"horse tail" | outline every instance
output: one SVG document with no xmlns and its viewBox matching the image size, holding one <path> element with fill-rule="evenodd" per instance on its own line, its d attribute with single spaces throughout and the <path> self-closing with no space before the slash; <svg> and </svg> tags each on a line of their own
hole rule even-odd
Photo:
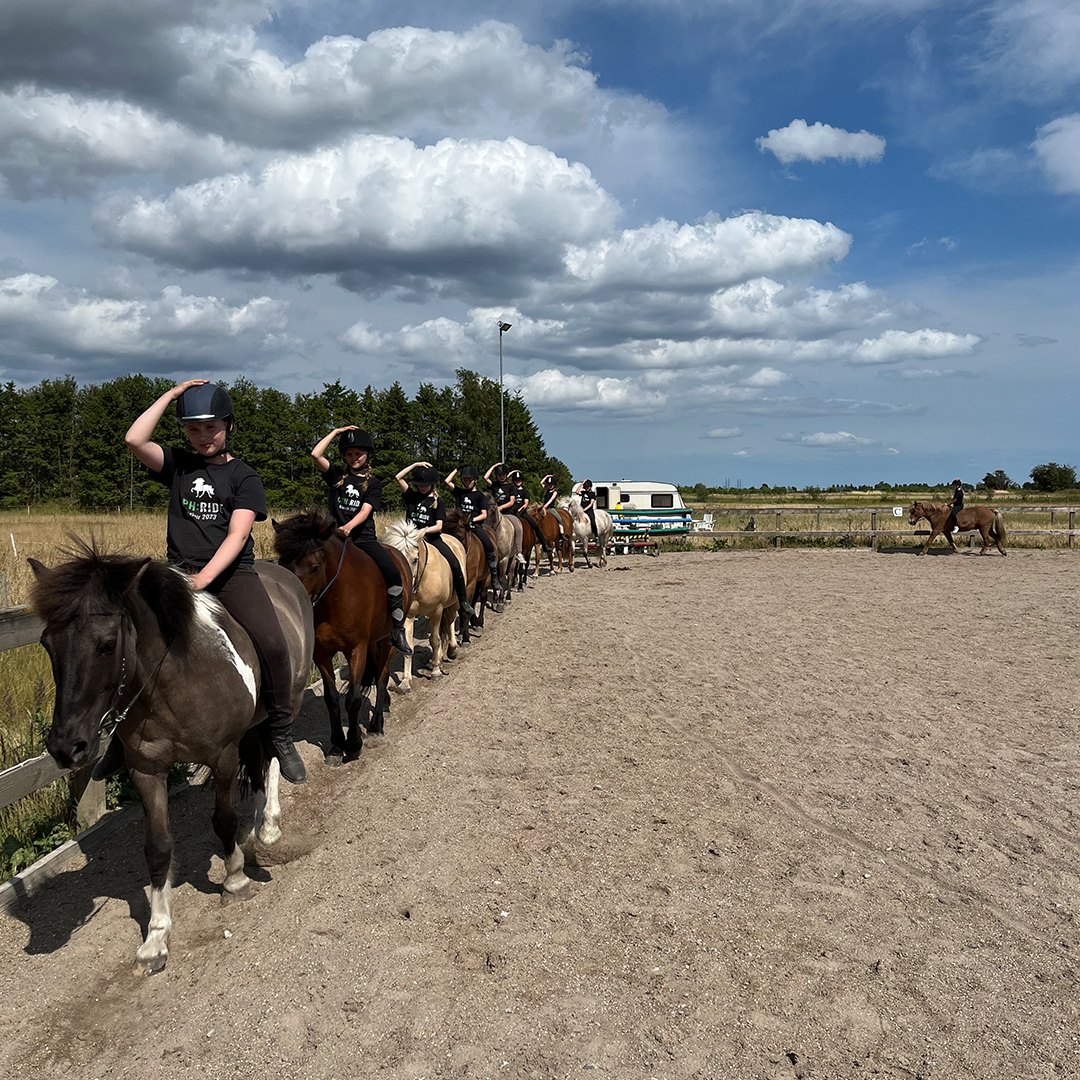
<svg viewBox="0 0 1080 1080">
<path fill-rule="evenodd" d="M 997 540 L 1004 546 L 1006 539 L 1006 533 L 1003 514 L 1000 509 L 994 509 L 994 519 L 993 532 Z"/>
<path fill-rule="evenodd" d="M 269 742 L 269 729 L 265 720 L 244 732 L 239 744 L 239 763 L 238 779 L 241 798 L 247 797 L 253 790 L 260 791 L 265 789 L 271 753 Z"/>
</svg>

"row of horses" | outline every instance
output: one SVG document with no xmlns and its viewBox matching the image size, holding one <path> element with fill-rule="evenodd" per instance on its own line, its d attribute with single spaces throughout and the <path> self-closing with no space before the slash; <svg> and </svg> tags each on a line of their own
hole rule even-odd
<svg viewBox="0 0 1080 1080">
<path fill-rule="evenodd" d="M 252 888 L 244 867 L 257 842 L 270 846 L 280 840 L 280 767 L 272 752 L 259 690 L 260 666 L 251 638 L 211 595 L 193 592 L 185 574 L 153 559 L 106 553 L 93 542 L 76 541 L 60 565 L 50 568 L 30 558 L 35 579 L 31 602 L 44 625 L 41 641 L 50 657 L 56 690 L 53 720 L 45 744 L 60 767 L 73 770 L 94 762 L 113 734 L 122 741 L 128 771 L 145 809 L 145 856 L 150 878 L 150 915 L 146 937 L 136 951 L 135 972 L 146 975 L 165 968 L 172 928 L 171 870 L 173 843 L 169 827 L 167 775 L 175 762 L 197 763 L 210 768 L 215 798 L 212 825 L 222 844 L 225 869 L 222 904 L 248 899 Z M 330 722 L 329 763 L 356 760 L 362 748 L 361 721 L 370 735 L 383 733 L 392 651 L 386 589 L 376 564 L 336 528 L 325 509 L 306 511 L 273 526 L 277 561 L 254 564 L 273 604 L 287 643 L 292 682 L 292 716 L 298 716 L 313 660 L 321 674 Z M 391 522 L 381 537 L 402 573 L 408 640 L 413 641 L 415 617 L 426 616 L 431 624 L 431 677 L 439 678 L 442 666 L 483 622 L 486 608 L 503 611 L 514 585 L 521 590 L 533 551 L 540 571 L 540 543 L 528 523 L 492 508 L 486 523 L 496 545 L 503 589 L 494 592 L 483 546 L 465 517 L 449 513 L 444 538 L 460 559 L 474 616 L 460 613 L 448 563 L 408 522 Z M 537 522 L 550 546 L 548 570 L 574 569 L 575 544 L 581 544 L 588 566 L 591 523 L 575 498 L 551 512 L 538 511 Z M 233 794 L 238 779 L 255 793 L 253 821 L 242 832 Z M 611 516 L 596 510 L 600 566 L 604 566 L 612 529 Z M 347 661 L 346 732 L 334 662 L 339 652 Z M 412 665 L 407 657 L 399 690 L 410 691 Z"/>
</svg>

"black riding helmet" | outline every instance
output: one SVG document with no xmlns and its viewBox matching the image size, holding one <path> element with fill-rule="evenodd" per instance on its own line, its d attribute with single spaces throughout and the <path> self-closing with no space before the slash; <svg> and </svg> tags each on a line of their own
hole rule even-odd
<svg viewBox="0 0 1080 1080">
<path fill-rule="evenodd" d="M 478 468 L 474 465 L 469 464 L 461 467 L 460 472 L 461 479 L 469 479 L 478 480 L 480 475 Z"/>
<path fill-rule="evenodd" d="M 235 412 L 232 400 L 225 389 L 215 383 L 207 383 L 186 389 L 176 401 L 176 415 L 179 425 L 183 425 L 214 420 L 226 420 L 226 438 L 223 450 L 228 454 L 235 427 Z"/>
<path fill-rule="evenodd" d="M 501 463 L 495 467 L 492 474 L 496 477 L 505 477 L 508 471 L 506 465 Z"/>
<path fill-rule="evenodd" d="M 177 420 L 181 425 L 212 420 L 233 419 L 235 414 L 233 403 L 229 395 L 220 385 L 207 383 L 186 389 L 177 400 L 176 407 Z"/>
<path fill-rule="evenodd" d="M 374 444 L 371 434 L 365 430 L 357 428 L 357 429 L 344 431 L 338 438 L 338 449 L 343 454 L 346 449 L 356 449 L 365 450 L 371 453 L 374 449 Z"/>
<path fill-rule="evenodd" d="M 436 468 L 425 466 L 420 466 L 413 470 L 412 476 L 413 482 L 418 485 L 435 485 L 438 479 L 438 474 Z"/>
<path fill-rule="evenodd" d="M 523 475 L 519 470 L 515 470 L 510 473 L 508 478 L 515 483 L 523 482 Z"/>
</svg>

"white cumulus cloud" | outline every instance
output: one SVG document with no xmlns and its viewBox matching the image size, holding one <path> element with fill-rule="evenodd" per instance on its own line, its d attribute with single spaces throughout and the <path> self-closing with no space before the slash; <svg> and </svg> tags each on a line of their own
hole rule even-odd
<svg viewBox="0 0 1080 1080">
<path fill-rule="evenodd" d="M 809 125 L 802 119 L 795 119 L 787 127 L 769 130 L 768 135 L 757 139 L 756 144 L 761 152 L 772 152 L 783 165 L 802 160 L 816 163 L 829 159 L 862 164 L 881 162 L 884 155 L 886 143 L 884 138 L 866 131 L 852 132 L 819 122 Z"/>
<path fill-rule="evenodd" d="M 284 305 L 265 296 L 234 305 L 216 297 L 187 295 L 177 286 L 166 287 L 157 297 L 136 299 L 101 296 L 84 289 L 63 286 L 54 276 L 26 273 L 0 280 L 0 340 L 7 369 L 32 370 L 38 365 L 64 364 L 76 359 L 85 373 L 87 360 L 145 363 L 155 370 L 166 370 L 173 364 L 199 357 L 202 363 L 221 364 L 221 347 L 227 345 L 235 362 L 237 345 L 255 353 L 286 326 Z"/>
<path fill-rule="evenodd" d="M 901 360 L 915 358 L 929 359 L 961 355 L 970 355 L 982 340 L 975 334 L 960 335 L 950 332 L 925 328 L 917 331 L 887 330 L 875 339 L 866 339 L 851 352 L 851 362 L 858 364 L 886 364 Z"/>
<path fill-rule="evenodd" d="M 0 96 L 0 182 L 9 194 L 21 199 L 88 192 L 102 177 L 146 173 L 195 176 L 241 165 L 251 154 L 214 135 L 198 135 L 173 120 L 164 120 L 130 103 L 79 98 L 67 93 L 38 92 L 23 88 Z"/>
<path fill-rule="evenodd" d="M 1054 190 L 1063 194 L 1080 194 L 1080 112 L 1057 118 L 1039 128 L 1032 148 Z"/>
<path fill-rule="evenodd" d="M 618 207 L 585 167 L 513 138 L 502 141 L 459 141 L 446 139 L 427 147 L 387 136 L 359 136 L 339 146 L 276 160 L 257 176 L 235 173 L 181 188 L 161 199 L 119 194 L 101 205 L 96 224 L 114 244 L 187 268 L 236 267 L 281 274 L 332 273 L 352 288 L 385 291 L 396 283 L 423 288 L 452 278 L 483 282 L 494 293 L 507 291 L 507 280 L 529 271 L 540 274 L 557 271 L 565 244 L 592 240 L 612 228 Z"/>
<path fill-rule="evenodd" d="M 743 429 L 738 427 L 726 428 L 721 427 L 709 430 L 703 437 L 709 439 L 717 439 L 721 440 L 740 437 L 743 433 Z"/>
<path fill-rule="evenodd" d="M 568 375 L 553 367 L 525 377 L 510 375 L 505 381 L 511 389 L 519 391 L 529 405 L 552 411 L 587 409 L 613 410 L 629 415 L 653 412 L 666 404 L 667 395 L 661 391 L 648 388 L 642 381 L 630 378 L 599 377 L 591 375 Z"/>
<path fill-rule="evenodd" d="M 786 442 L 809 447 L 836 450 L 859 448 L 874 445 L 874 440 L 858 436 L 853 433 L 842 431 L 826 432 L 822 431 L 802 434 L 787 433 L 778 437 L 778 441 Z"/>
</svg>

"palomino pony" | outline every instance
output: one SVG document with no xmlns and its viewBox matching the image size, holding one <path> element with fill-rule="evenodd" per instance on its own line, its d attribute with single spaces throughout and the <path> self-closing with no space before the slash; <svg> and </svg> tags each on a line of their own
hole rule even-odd
<svg viewBox="0 0 1080 1080">
<path fill-rule="evenodd" d="M 483 628 L 488 589 L 491 587 L 491 573 L 487 563 L 485 550 L 481 541 L 470 529 L 470 516 L 462 515 L 456 508 L 447 509 L 443 531 L 444 535 L 455 537 L 462 545 L 465 555 L 465 562 L 462 568 L 466 583 L 466 593 L 474 610 L 474 616 L 466 617 L 462 612 L 459 621 L 459 646 L 470 646 L 470 628 Z"/>
<path fill-rule="evenodd" d="M 564 551 L 566 553 L 570 571 L 573 571 L 572 528 L 572 519 L 568 511 L 557 509 L 547 510 L 541 506 L 536 511 L 534 516 L 549 546 L 548 560 L 550 573 L 562 572 Z M 538 545 L 535 551 L 537 576 L 539 576 L 541 551 Z M 558 571 L 554 566 L 554 559 L 557 554 L 558 560 Z"/>
<path fill-rule="evenodd" d="M 956 526 L 958 532 L 969 532 L 977 530 L 981 533 L 983 545 L 979 555 L 986 555 L 992 540 L 1003 557 L 1007 554 L 1004 546 L 1006 535 L 1003 516 L 1000 510 L 984 506 L 973 506 L 961 509 L 956 516 Z M 923 517 L 931 524 L 931 533 L 921 552 L 924 556 L 935 538 L 944 534 L 954 554 L 958 552 L 949 527 L 951 508 L 948 504 L 938 504 L 914 502 L 910 508 L 909 522 L 913 527 Z"/>
<path fill-rule="evenodd" d="M 437 679 L 443 677 L 442 658 L 453 660 L 457 654 L 455 627 L 459 606 L 451 569 L 445 557 L 434 547 L 424 541 L 422 532 L 402 517 L 389 523 L 380 539 L 381 543 L 400 552 L 409 563 L 412 579 L 412 602 L 405 610 L 405 627 L 406 639 L 411 649 L 414 641 L 415 618 L 422 615 L 429 620 L 429 643 L 432 653 L 430 678 Z M 458 558 L 461 565 L 465 565 L 465 551 L 457 538 L 447 534 L 443 541 Z M 399 691 L 405 694 L 411 692 L 412 664 L 406 656 Z"/>
<path fill-rule="evenodd" d="M 565 506 L 569 511 L 573 520 L 573 531 L 574 541 L 582 544 L 587 566 L 591 568 L 588 552 L 589 541 L 592 537 L 591 523 L 588 516 L 582 508 L 580 498 L 575 494 L 565 500 Z M 595 542 L 599 556 L 599 566 L 603 569 L 607 564 L 606 549 L 613 535 L 613 519 L 605 510 L 594 509 L 598 535 Z"/>
<path fill-rule="evenodd" d="M 370 735 L 383 734 L 385 710 L 388 706 L 387 686 L 392 648 L 388 640 L 392 626 L 384 581 L 374 561 L 354 544 L 343 537 L 324 508 L 312 508 L 280 523 L 274 521 L 274 547 L 282 565 L 297 576 L 314 605 L 315 636 L 314 661 L 322 676 L 330 724 L 331 749 L 326 758 L 333 764 L 356 760 L 361 754 L 360 712 L 362 701 L 372 689 L 371 713 L 366 726 Z M 349 685 L 344 705 L 350 722 L 347 737 L 343 729 L 333 658 L 341 651 L 348 661 Z M 403 579 L 403 606 L 407 610 L 411 601 L 411 572 L 399 553 L 391 551 Z"/>
<path fill-rule="evenodd" d="M 255 829 L 261 842 L 271 844 L 280 839 L 279 765 L 272 760 L 260 697 L 260 665 L 250 637 L 209 593 L 193 593 L 186 574 L 150 559 L 100 553 L 93 544 L 78 542 L 70 561 L 51 569 L 30 558 L 35 578 L 32 603 L 45 624 L 41 640 L 51 658 L 56 694 L 53 722 L 45 744 L 61 768 L 75 769 L 95 760 L 101 740 L 115 732 L 123 744 L 126 763 L 145 810 L 145 854 L 151 882 L 150 918 L 147 936 L 136 952 L 136 973 L 156 973 L 166 966 L 172 923 L 170 873 L 173 847 L 168 818 L 167 773 L 176 761 L 205 764 L 212 770 L 215 794 L 212 827 L 222 842 L 226 872 L 221 903 L 249 899 L 250 888 L 238 839 L 232 787 L 242 767 L 257 794 Z M 287 643 L 293 679 L 292 714 L 299 713 L 314 641 L 310 602 L 295 577 L 273 563 L 254 564 L 271 599 Z"/>
</svg>

